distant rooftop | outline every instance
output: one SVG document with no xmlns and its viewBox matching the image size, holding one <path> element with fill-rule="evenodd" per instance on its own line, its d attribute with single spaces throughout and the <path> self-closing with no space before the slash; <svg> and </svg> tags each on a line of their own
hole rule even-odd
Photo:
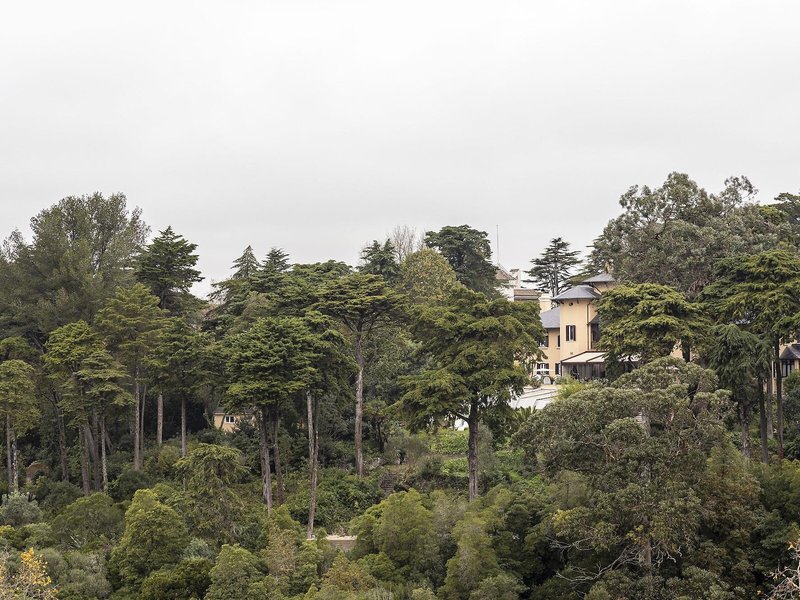
<svg viewBox="0 0 800 600">
<path fill-rule="evenodd" d="M 612 274 L 606 273 L 601 273 L 597 275 L 583 281 L 584 284 L 603 283 L 612 283 L 616 281 Z"/>
<path fill-rule="evenodd" d="M 552 298 L 552 300 L 558 302 L 567 300 L 596 299 L 600 297 L 600 293 L 595 290 L 594 288 L 589 285 L 581 284 L 568 289 Z"/>
</svg>

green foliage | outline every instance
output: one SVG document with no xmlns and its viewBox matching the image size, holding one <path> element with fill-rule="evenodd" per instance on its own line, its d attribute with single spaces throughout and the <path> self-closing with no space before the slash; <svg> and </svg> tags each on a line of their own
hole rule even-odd
<svg viewBox="0 0 800 600">
<path fill-rule="evenodd" d="M 431 231 L 426 232 L 424 242 L 430 248 L 436 249 L 448 262 L 455 273 L 458 281 L 468 288 L 488 296 L 496 295 L 495 267 L 491 262 L 491 247 L 486 232 L 478 231 L 466 225 L 458 226 L 445 226 L 437 232 Z"/>
<path fill-rule="evenodd" d="M 400 267 L 396 258 L 396 251 L 391 241 L 388 239 L 381 245 L 376 239 L 364 248 L 361 253 L 362 264 L 359 268 L 360 272 L 381 276 L 388 282 L 395 282 L 398 278 L 400 274 Z"/>
<path fill-rule="evenodd" d="M 150 490 L 138 490 L 125 514 L 125 528 L 119 543 L 113 550 L 109 564 L 109 568 L 116 581 L 136 589 L 150 573 L 164 567 L 176 564 L 188 541 L 186 526 L 180 516 L 172 509 L 158 501 Z"/>
<path fill-rule="evenodd" d="M 583 474 L 592 489 L 590 504 L 555 511 L 550 526 L 562 545 L 574 552 L 589 552 L 599 561 L 608 561 L 612 568 L 630 564 L 644 569 L 687 551 L 694 546 L 699 525 L 700 481 L 711 448 L 722 440 L 723 422 L 728 406 L 725 393 L 716 389 L 717 381 L 713 373 L 674 358 L 663 358 L 623 376 L 611 387 L 593 387 L 550 405 L 546 411 L 538 411 L 513 439 L 522 446 L 533 444 L 545 473 L 552 477 L 561 471 L 572 470 Z"/>
<path fill-rule="evenodd" d="M 130 282 L 134 254 L 144 241 L 148 231 L 138 208 L 129 212 L 124 194 L 115 194 L 107 198 L 97 193 L 78 197 L 71 196 L 44 210 L 31 220 L 32 241 L 27 243 L 17 230 L 8 240 L 7 253 L 13 260 L 4 274 L 3 299 L 0 308 L 4 322 L 12 323 L 14 332 L 36 341 L 39 347 L 43 346 L 49 332 L 64 324 L 79 320 L 91 322 L 99 308 L 118 288 Z"/>
<path fill-rule="evenodd" d="M 149 286 L 151 291 L 159 300 L 159 308 L 174 314 L 193 305 L 190 289 L 192 284 L 204 280 L 195 267 L 198 259 L 197 255 L 193 253 L 197 245 L 186 241 L 182 236 L 176 234 L 169 225 L 141 253 L 137 258 L 135 273 L 137 280 Z"/>
<path fill-rule="evenodd" d="M 690 345 L 702 339 L 708 328 L 708 323 L 697 304 L 691 302 L 681 293 L 667 286 L 644 283 L 633 285 L 621 285 L 604 293 L 599 301 L 598 310 L 602 324 L 600 347 L 607 352 L 606 364 L 608 369 L 618 375 L 625 370 L 625 363 L 634 360 L 643 363 L 669 355 L 679 345 L 687 352 Z"/>
<path fill-rule="evenodd" d="M 383 494 L 373 479 L 361 479 L 334 469 L 321 470 L 317 494 L 318 505 L 315 520 L 316 525 L 331 531 L 340 528 L 381 499 Z M 285 505 L 296 520 L 304 522 L 307 516 L 309 497 L 308 485 L 304 485 L 286 501 Z"/>
<path fill-rule="evenodd" d="M 406 581 L 417 581 L 423 579 L 428 566 L 438 560 L 436 546 L 430 535 L 433 524 L 433 513 L 423 505 L 422 497 L 416 490 L 409 491 L 392 494 L 379 504 L 368 509 L 364 515 L 354 520 L 352 529 L 358 537 L 358 546 L 361 554 L 376 554 L 384 556 L 390 562 L 378 570 L 387 580 Z M 373 570 L 377 566 L 373 561 Z"/>
<path fill-rule="evenodd" d="M 556 296 L 562 291 L 580 262 L 578 251 L 570 250 L 570 243 L 558 237 L 552 239 L 539 257 L 531 260 L 532 268 L 527 272 L 538 285 L 538 289 L 548 291 L 552 296 Z"/>
<path fill-rule="evenodd" d="M 240 463 L 241 459 L 239 451 L 228 447 L 200 443 L 175 465 L 178 473 L 185 482 L 186 492 L 181 496 L 178 508 L 185 517 L 190 530 L 207 539 L 217 542 L 227 543 L 235 541 L 237 525 L 243 518 L 244 504 L 232 485 L 240 478 L 244 471 Z"/>
<path fill-rule="evenodd" d="M 18 492 L 2 496 L 2 503 L 0 506 L 0 523 L 14 527 L 18 527 L 39 521 L 42 517 L 42 513 L 38 505 L 37 501 L 29 499 L 26 493 Z"/>
<path fill-rule="evenodd" d="M 162 569 L 151 574 L 144 580 L 139 597 L 142 600 L 183 600 L 193 598 L 203 598 L 211 584 L 210 573 L 214 564 L 209 560 L 201 558 L 195 558 L 182 561 L 172 569 Z"/>
<path fill-rule="evenodd" d="M 721 259 L 760 251 L 773 247 L 790 233 L 790 228 L 773 219 L 751 200 L 756 191 L 745 177 L 732 177 L 726 180 L 724 189 L 717 193 L 710 193 L 700 187 L 684 173 L 671 173 L 660 187 L 632 186 L 619 200 L 624 213 L 609 222 L 593 244 L 590 262 L 598 272 L 610 270 L 618 280 L 634 283 L 651 283 L 669 286 L 694 299 L 714 278 L 714 267 Z"/>
<path fill-rule="evenodd" d="M 463 455 L 467 453 L 468 439 L 468 434 L 466 430 L 460 430 L 443 429 L 436 432 L 431 436 L 430 443 L 430 451 L 437 454 L 454 455 Z"/>
<path fill-rule="evenodd" d="M 115 505 L 110 497 L 102 493 L 95 493 L 88 497 L 78 499 L 67 507 L 53 519 L 52 526 L 53 534 L 58 543 L 65 547 L 81 549 L 88 545 L 94 545 L 98 542 L 107 542 L 117 537 L 122 525 L 123 517 L 122 509 Z"/>
<path fill-rule="evenodd" d="M 245 549 L 238 546 L 223 545 L 216 562 L 210 573 L 211 584 L 205 597 L 206 600 L 242 600 L 251 598 L 255 600 L 256 585 L 263 576 L 260 570 L 257 557 Z"/>
<path fill-rule="evenodd" d="M 423 248 L 407 256 L 400 266 L 400 286 L 412 304 L 434 304 L 443 302 L 458 283 L 456 274 L 448 261 L 436 251 L 429 248 Z"/>
<path fill-rule="evenodd" d="M 152 486 L 154 482 L 153 476 L 144 471 L 138 471 L 128 468 L 123 471 L 117 478 L 109 483 L 108 493 L 115 501 L 119 502 L 133 498 L 136 491 L 143 488 L 148 488 Z"/>
</svg>

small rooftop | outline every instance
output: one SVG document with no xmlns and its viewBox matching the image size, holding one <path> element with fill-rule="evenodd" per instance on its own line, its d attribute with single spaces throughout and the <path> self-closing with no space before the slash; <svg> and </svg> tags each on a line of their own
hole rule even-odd
<svg viewBox="0 0 800 600">
<path fill-rule="evenodd" d="M 552 298 L 553 301 L 558 302 L 567 300 L 596 299 L 600 297 L 600 293 L 591 286 L 590 285 L 580 284 L 564 291 Z"/>
<path fill-rule="evenodd" d="M 597 275 L 587 279 L 583 281 L 584 284 L 603 283 L 612 283 L 616 281 L 614 277 L 610 274 L 606 272 L 607 273 L 601 273 Z"/>
<path fill-rule="evenodd" d="M 795 343 L 788 346 L 781 352 L 780 357 L 781 360 L 796 360 L 800 359 L 800 344 Z"/>
<path fill-rule="evenodd" d="M 558 329 L 560 326 L 560 310 L 559 306 L 544 312 L 540 314 L 542 324 L 545 329 Z"/>
</svg>

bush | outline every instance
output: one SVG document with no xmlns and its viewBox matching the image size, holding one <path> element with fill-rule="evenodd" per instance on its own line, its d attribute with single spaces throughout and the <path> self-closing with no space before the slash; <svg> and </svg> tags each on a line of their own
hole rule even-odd
<svg viewBox="0 0 800 600">
<path fill-rule="evenodd" d="M 118 502 L 131 499 L 137 490 L 151 487 L 154 483 L 152 476 L 143 471 L 137 471 L 129 469 L 122 472 L 116 480 L 110 482 L 108 488 L 108 492 L 113 499 Z"/>
<path fill-rule="evenodd" d="M 183 560 L 174 569 L 162 569 L 151 574 L 143 582 L 139 598 L 143 600 L 183 600 L 189 598 L 203 598 L 211 584 L 210 574 L 213 564 L 210 560 L 202 558 Z"/>
<path fill-rule="evenodd" d="M 46 514 L 53 515 L 59 513 L 62 509 L 82 496 L 82 491 L 78 486 L 66 481 L 54 481 L 46 477 L 40 477 L 32 487 L 31 491 L 38 502 L 40 507 Z"/>
<path fill-rule="evenodd" d="M 468 432 L 465 430 L 460 431 L 452 430 L 441 430 L 432 436 L 430 447 L 431 452 L 438 454 L 455 455 L 466 455 L 468 451 Z"/>
<path fill-rule="evenodd" d="M 332 530 L 342 526 L 380 500 L 383 496 L 382 492 L 375 481 L 360 479 L 336 469 L 325 469 L 321 474 L 317 495 L 318 504 L 315 519 L 315 524 L 328 530 Z M 309 490 L 306 486 L 301 488 L 285 503 L 293 518 L 302 523 L 306 523 L 309 501 Z"/>
<path fill-rule="evenodd" d="M 89 544 L 112 539 L 118 535 L 122 525 L 123 515 L 121 510 L 108 495 L 101 493 L 96 493 L 88 497 L 78 499 L 67 507 L 52 522 L 53 534 L 60 545 L 80 549 Z"/>
<path fill-rule="evenodd" d="M 4 524 L 16 527 L 39 521 L 42 517 L 42 512 L 35 500 L 29 500 L 27 494 L 17 492 L 3 497 L 2 506 L 0 506 L 0 524 Z"/>
</svg>

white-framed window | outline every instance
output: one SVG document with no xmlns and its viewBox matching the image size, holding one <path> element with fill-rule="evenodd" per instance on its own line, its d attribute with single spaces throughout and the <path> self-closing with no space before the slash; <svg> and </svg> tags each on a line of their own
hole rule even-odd
<svg viewBox="0 0 800 600">
<path fill-rule="evenodd" d="M 549 374 L 549 364 L 547 363 L 537 363 L 536 367 L 537 371 L 538 374 L 542 375 L 546 374 Z"/>
<path fill-rule="evenodd" d="M 567 342 L 576 340 L 576 326 L 574 325 L 567 325 L 565 329 L 566 336 L 566 340 Z"/>
<path fill-rule="evenodd" d="M 225 415 L 224 418 L 224 422 L 227 423 L 232 424 L 236 422 L 236 420 L 235 416 L 231 415 Z"/>
</svg>

